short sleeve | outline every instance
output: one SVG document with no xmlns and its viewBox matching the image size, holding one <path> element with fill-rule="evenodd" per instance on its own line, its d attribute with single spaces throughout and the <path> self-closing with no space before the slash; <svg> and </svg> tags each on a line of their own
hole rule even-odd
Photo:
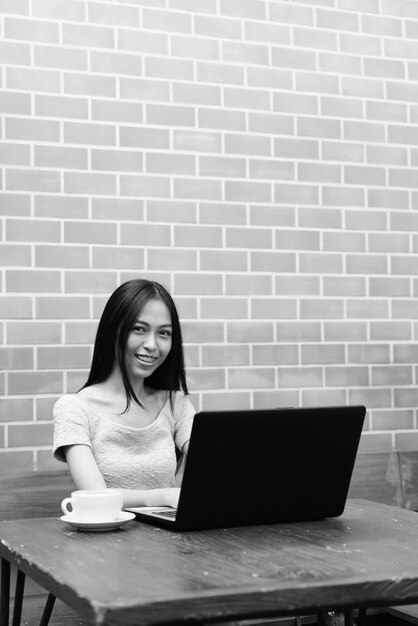
<svg viewBox="0 0 418 626">
<path fill-rule="evenodd" d="M 177 392 L 175 397 L 174 414 L 175 425 L 174 426 L 174 437 L 177 448 L 181 451 L 190 438 L 194 416 L 196 412 L 190 400 L 183 394 Z"/>
<path fill-rule="evenodd" d="M 60 398 L 55 404 L 53 409 L 54 427 L 53 454 L 57 460 L 65 462 L 65 458 L 62 448 L 69 445 L 80 444 L 91 446 L 91 441 L 89 423 L 88 417 L 80 404 L 74 395 L 68 394 Z"/>
</svg>

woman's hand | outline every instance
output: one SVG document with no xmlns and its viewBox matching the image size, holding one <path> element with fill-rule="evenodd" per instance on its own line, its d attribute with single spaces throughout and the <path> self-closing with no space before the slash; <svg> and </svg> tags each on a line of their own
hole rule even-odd
<svg viewBox="0 0 418 626">
<path fill-rule="evenodd" d="M 180 493 L 180 488 L 174 487 L 176 488 L 171 488 L 163 489 L 163 494 L 162 494 L 165 505 L 177 509 Z"/>
</svg>

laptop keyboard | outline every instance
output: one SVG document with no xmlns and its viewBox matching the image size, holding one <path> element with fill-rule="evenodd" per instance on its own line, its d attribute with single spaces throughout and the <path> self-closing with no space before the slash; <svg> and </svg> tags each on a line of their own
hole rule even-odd
<svg viewBox="0 0 418 626">
<path fill-rule="evenodd" d="M 158 510 L 157 515 L 173 519 L 175 519 L 177 511 L 174 509 L 170 511 L 159 511 Z"/>
</svg>

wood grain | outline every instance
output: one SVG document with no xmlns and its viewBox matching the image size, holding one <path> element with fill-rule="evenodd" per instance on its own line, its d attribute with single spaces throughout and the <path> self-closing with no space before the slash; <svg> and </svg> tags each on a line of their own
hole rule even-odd
<svg viewBox="0 0 418 626">
<path fill-rule="evenodd" d="M 372 502 L 351 501 L 342 517 L 314 522 L 237 528 L 185 533 L 173 533 L 134 521 L 118 531 L 106 533 L 81 533 L 71 530 L 57 518 L 2 523 L 0 552 L 96 625 L 148 625 L 191 620 L 207 622 L 225 619 L 246 618 L 315 613 L 336 608 L 386 605 L 418 602 L 418 519 L 415 513 Z"/>
</svg>

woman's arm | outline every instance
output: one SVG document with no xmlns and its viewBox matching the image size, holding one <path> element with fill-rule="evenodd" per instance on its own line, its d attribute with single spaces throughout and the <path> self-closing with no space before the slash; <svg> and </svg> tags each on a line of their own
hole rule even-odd
<svg viewBox="0 0 418 626">
<path fill-rule="evenodd" d="M 64 447 L 64 452 L 71 475 L 77 489 L 103 489 L 107 487 L 103 477 L 97 465 L 90 447 L 86 445 L 77 444 Z M 124 501 L 123 508 L 138 506 L 169 506 L 177 508 L 180 489 L 176 488 L 167 488 L 143 490 L 124 489 Z"/>
</svg>

